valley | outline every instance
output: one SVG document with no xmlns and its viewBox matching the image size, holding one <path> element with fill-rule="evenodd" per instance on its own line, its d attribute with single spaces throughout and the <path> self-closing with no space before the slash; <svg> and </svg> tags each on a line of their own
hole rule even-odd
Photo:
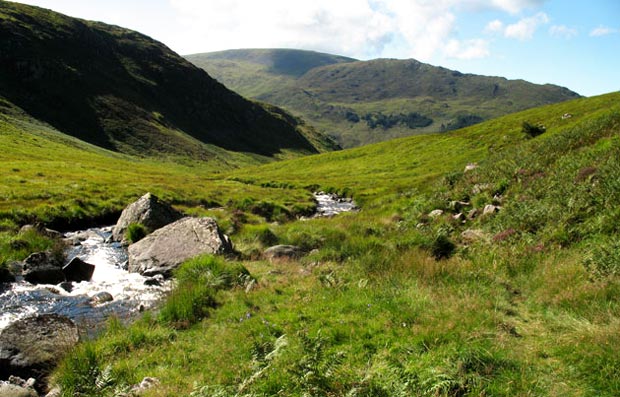
<svg viewBox="0 0 620 397">
<path fill-rule="evenodd" d="M 231 51 L 187 58 L 207 70 L 206 74 L 157 41 L 124 28 L 76 19 L 35 7 L 0 0 L 0 56 L 3 70 L 0 86 L 0 297 L 23 284 L 24 262 L 33 252 L 65 258 L 66 241 L 127 245 L 129 274 L 143 289 L 166 295 L 153 306 L 131 305 L 132 321 L 111 312 L 129 290 L 112 281 L 95 292 L 108 292 L 112 301 L 101 303 L 101 324 L 56 356 L 49 367 L 35 370 L 36 384 L 25 392 L 42 396 L 457 396 L 617 396 L 620 389 L 620 258 L 618 249 L 620 182 L 620 92 L 584 98 L 565 88 L 466 75 L 410 60 L 357 61 L 353 58 L 293 50 Z M 66 232 L 116 224 L 124 209 L 137 200 L 159 200 L 173 216 L 155 228 L 133 219 L 113 244 L 109 233 L 74 235 Z M 222 245 L 151 275 L 160 263 L 154 252 L 170 225 L 167 237 L 185 254 L 209 232 L 221 239 Z M 407 75 L 422 70 L 449 81 L 447 85 L 402 76 L 403 91 L 420 93 L 405 98 L 372 73 Z M 47 296 L 65 294 L 56 283 L 29 286 Z M 78 309 L 92 304 L 93 291 L 77 289 Z M 164 289 L 144 287 L 144 277 L 165 280 Z M 0 361 L 12 354 L 0 329 Z M 461 119 L 465 128 L 446 128 L 459 116 L 481 116 Z M 218 77 L 202 61 L 211 62 L 223 71 Z M 493 99 L 481 94 L 494 85 L 499 87 Z M 117 272 L 125 257 L 108 263 Z M 178 223 L 196 222 L 181 234 Z"/>
</svg>

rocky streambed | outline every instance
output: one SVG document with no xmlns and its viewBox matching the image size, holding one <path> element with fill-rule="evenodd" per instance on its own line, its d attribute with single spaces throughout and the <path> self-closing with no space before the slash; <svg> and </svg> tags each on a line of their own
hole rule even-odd
<svg viewBox="0 0 620 397">
<path fill-rule="evenodd" d="M 145 277 L 137 273 L 131 273 L 126 270 L 128 257 L 126 248 L 119 243 L 110 241 L 112 227 L 90 229 L 65 234 L 65 239 L 72 244 L 66 254 L 69 260 L 76 257 L 96 267 L 89 281 L 67 282 L 59 284 L 32 284 L 22 279 L 1 285 L 0 296 L 0 329 L 21 318 L 36 314 L 47 314 L 52 313 L 66 316 L 75 322 L 82 331 L 94 330 L 112 314 L 121 319 L 129 319 L 137 313 L 154 305 L 171 286 L 170 281 Z"/>
</svg>

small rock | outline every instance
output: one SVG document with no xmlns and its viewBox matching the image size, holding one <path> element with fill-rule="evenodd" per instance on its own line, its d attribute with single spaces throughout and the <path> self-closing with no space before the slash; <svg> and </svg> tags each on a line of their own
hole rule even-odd
<svg viewBox="0 0 620 397">
<path fill-rule="evenodd" d="M 482 230 L 476 229 L 467 229 L 461 233 L 461 239 L 466 242 L 474 242 L 483 240 L 487 240 L 487 236 L 486 235 Z"/>
<path fill-rule="evenodd" d="M 297 259 L 304 255 L 304 251 L 300 247 L 291 245 L 276 245 L 269 248 L 265 250 L 263 254 L 265 258 L 269 260 L 280 259 Z"/>
<path fill-rule="evenodd" d="M 427 215 L 431 218 L 436 218 L 442 215 L 443 215 L 444 211 L 440 209 L 436 209 L 432 211 Z"/>
<path fill-rule="evenodd" d="M 475 208 L 471 210 L 470 210 L 467 215 L 467 219 L 471 220 L 476 218 L 479 214 L 479 210 Z"/>
<path fill-rule="evenodd" d="M 158 274 L 156 275 L 148 278 L 144 281 L 144 285 L 149 286 L 161 286 L 164 279 L 164 278 L 162 275 Z"/>
<path fill-rule="evenodd" d="M 0 397 L 37 397 L 38 395 L 34 389 L 24 387 L 16 385 L 10 383 L 0 382 Z"/>
<path fill-rule="evenodd" d="M 59 284 L 58 283 L 58 287 L 70 293 L 73 289 L 73 283 L 70 281 L 66 281 Z"/>
<path fill-rule="evenodd" d="M 152 377 L 145 377 L 141 382 L 139 385 L 135 385 L 131 390 L 132 393 L 139 394 L 156 386 L 161 382 L 156 378 Z"/>
<path fill-rule="evenodd" d="M 89 281 L 94 273 L 95 267 L 94 265 L 87 263 L 83 261 L 77 257 L 75 257 L 66 265 L 61 269 L 68 281 L 73 281 L 78 282 L 85 281 Z"/>
<path fill-rule="evenodd" d="M 92 306 L 97 305 L 112 301 L 113 301 L 113 297 L 110 293 L 103 291 L 105 292 L 100 292 L 92 296 L 89 301 Z"/>
<path fill-rule="evenodd" d="M 472 193 L 475 194 L 479 194 L 485 191 L 486 191 L 490 190 L 493 186 L 492 184 L 488 183 L 483 183 L 479 184 L 475 184 L 472 189 Z"/>
<path fill-rule="evenodd" d="M 60 387 L 56 386 L 57 387 L 53 387 L 45 396 L 46 397 L 61 397 L 62 393 L 62 391 Z"/>
<path fill-rule="evenodd" d="M 466 218 L 464 214 L 463 213 L 459 213 L 452 216 L 452 218 L 453 220 L 461 222 L 465 222 L 466 220 Z"/>
<path fill-rule="evenodd" d="M 14 276 L 8 269 L 4 267 L 0 267 L 0 283 L 5 283 L 12 282 L 16 281 Z"/>
<path fill-rule="evenodd" d="M 485 216 L 493 214 L 499 211 L 501 208 L 500 206 L 496 206 L 491 204 L 489 204 L 485 206 L 483 210 L 483 215 Z"/>
<path fill-rule="evenodd" d="M 478 168 L 478 164 L 476 163 L 469 163 L 465 166 L 464 171 L 465 173 L 471 171 L 472 171 Z"/>
</svg>

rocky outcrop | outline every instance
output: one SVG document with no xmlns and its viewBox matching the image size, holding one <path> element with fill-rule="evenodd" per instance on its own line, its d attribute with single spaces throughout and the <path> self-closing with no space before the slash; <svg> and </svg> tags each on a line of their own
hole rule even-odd
<svg viewBox="0 0 620 397">
<path fill-rule="evenodd" d="M 120 241 L 127 243 L 125 236 L 128 226 L 132 224 L 141 224 L 151 232 L 171 223 L 181 218 L 182 214 L 160 199 L 151 193 L 147 193 L 135 202 L 124 209 L 112 233 L 112 237 L 113 241 Z"/>
<path fill-rule="evenodd" d="M 66 265 L 62 269 L 63 274 L 64 274 L 67 281 L 73 281 L 78 282 L 85 281 L 89 281 L 94 273 L 95 267 L 94 265 L 87 263 L 76 257 L 75 257 Z"/>
<path fill-rule="evenodd" d="M 264 251 L 263 255 L 266 259 L 271 260 L 291 260 L 300 258 L 304 255 L 304 251 L 300 247 L 292 245 L 277 245 L 268 248 Z"/>
<path fill-rule="evenodd" d="M 23 269 L 22 274 L 25 280 L 33 284 L 57 284 L 65 281 L 65 276 L 62 270 L 62 263 L 59 258 L 54 257 L 50 252 L 38 252 L 32 254 L 25 259 L 23 263 Z"/>
<path fill-rule="evenodd" d="M 68 318 L 54 314 L 37 315 L 18 320 L 2 330 L 0 334 L 0 379 L 6 379 L 11 375 L 27 378 L 36 378 L 37 382 L 43 384 L 43 379 L 63 355 L 71 348 L 76 345 L 79 339 L 78 330 L 75 324 Z"/>
<path fill-rule="evenodd" d="M 203 254 L 223 254 L 232 252 L 232 245 L 228 237 L 221 233 L 215 220 L 211 218 L 201 218 L 185 217 L 158 230 L 141 240 L 129 246 L 129 260 L 128 271 L 137 272 L 147 276 L 159 274 L 169 277 L 174 269 L 188 259 Z"/>
</svg>

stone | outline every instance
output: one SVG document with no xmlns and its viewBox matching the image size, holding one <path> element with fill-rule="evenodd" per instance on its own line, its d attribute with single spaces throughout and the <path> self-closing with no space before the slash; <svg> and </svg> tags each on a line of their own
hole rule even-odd
<svg viewBox="0 0 620 397">
<path fill-rule="evenodd" d="M 0 283 L 7 283 L 15 281 L 15 277 L 14 276 L 10 271 L 10 270 L 4 267 L 0 267 Z"/>
<path fill-rule="evenodd" d="M 440 209 L 436 209 L 432 211 L 427 215 L 431 218 L 436 218 L 442 215 L 443 215 L 444 211 Z"/>
<path fill-rule="evenodd" d="M 483 214 L 484 216 L 491 215 L 499 211 L 501 208 L 502 207 L 491 204 L 489 204 L 485 206 L 483 210 Z"/>
<path fill-rule="evenodd" d="M 90 298 L 90 304 L 94 306 L 97 305 L 113 301 L 113 297 L 110 293 L 103 291 L 105 292 L 100 292 L 94 295 Z"/>
<path fill-rule="evenodd" d="M 34 231 L 35 232 L 46 237 L 54 239 L 59 239 L 63 237 L 62 233 L 58 232 L 58 231 L 47 228 L 40 224 L 26 224 L 20 228 L 19 234 L 22 234 Z"/>
<path fill-rule="evenodd" d="M 139 383 L 141 384 L 133 386 L 131 390 L 132 394 L 136 394 L 138 395 L 160 384 L 160 380 L 154 377 L 146 377 Z"/>
<path fill-rule="evenodd" d="M 467 219 L 471 220 L 476 218 L 479 214 L 479 210 L 475 208 L 471 210 L 470 210 L 467 215 Z"/>
<path fill-rule="evenodd" d="M 163 276 L 159 274 L 152 277 L 150 277 L 144 280 L 144 285 L 149 286 L 161 286 L 163 281 Z"/>
<path fill-rule="evenodd" d="M 128 225 L 136 223 L 142 225 L 150 231 L 154 231 L 160 228 L 178 220 L 182 217 L 182 214 L 160 199 L 151 193 L 147 193 L 135 202 L 124 209 L 112 232 L 112 240 L 127 243 L 125 236 Z"/>
<path fill-rule="evenodd" d="M 229 239 L 220 230 L 215 220 L 207 217 L 200 218 L 186 217 L 157 230 L 143 239 L 129 246 L 129 258 L 128 271 L 137 272 L 147 277 L 161 274 L 165 277 L 171 276 L 173 270 L 188 259 L 204 254 L 225 254 L 233 252 L 233 247 Z"/>
<path fill-rule="evenodd" d="M 37 397 L 38 395 L 36 391 L 31 388 L 27 388 L 17 385 L 6 382 L 0 382 L 0 397 Z"/>
<path fill-rule="evenodd" d="M 292 245 L 277 245 L 268 248 L 264 251 L 263 256 L 269 260 L 288 259 L 290 260 L 297 259 L 303 256 L 304 252 L 300 247 Z"/>
<path fill-rule="evenodd" d="M 77 282 L 86 281 L 90 281 L 95 269 L 94 265 L 87 263 L 83 261 L 78 257 L 74 257 L 69 263 L 62 268 L 62 271 L 67 281 L 73 281 Z"/>
<path fill-rule="evenodd" d="M 467 229 L 461 233 L 461 239 L 465 242 L 472 243 L 478 241 L 484 241 L 488 239 L 487 235 L 481 230 L 477 229 Z"/>
<path fill-rule="evenodd" d="M 464 173 L 471 171 L 472 171 L 478 168 L 478 164 L 476 163 L 469 163 L 465 166 L 464 171 Z"/>
<path fill-rule="evenodd" d="M 59 284 L 58 283 L 58 287 L 69 293 L 72 292 L 73 288 L 73 283 L 70 281 L 66 281 Z"/>
<path fill-rule="evenodd" d="M 62 395 L 62 391 L 60 387 L 56 386 L 55 386 L 44 396 L 47 397 L 61 397 Z"/>
<path fill-rule="evenodd" d="M 30 255 L 24 260 L 22 274 L 25 280 L 33 284 L 57 284 L 66 281 L 61 265 L 49 252 L 38 252 Z"/>
<path fill-rule="evenodd" d="M 0 379 L 7 379 L 11 374 L 23 378 L 33 378 L 37 380 L 37 384 L 44 384 L 44 379 L 66 352 L 78 343 L 79 337 L 77 326 L 68 318 L 57 314 L 33 315 L 16 321 L 0 331 Z"/>
</svg>

